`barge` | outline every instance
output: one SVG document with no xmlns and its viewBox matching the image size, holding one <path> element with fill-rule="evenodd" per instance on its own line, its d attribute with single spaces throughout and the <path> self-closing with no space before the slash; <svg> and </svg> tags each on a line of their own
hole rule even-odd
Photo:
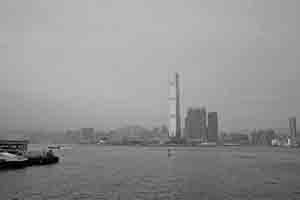
<svg viewBox="0 0 300 200">
<path fill-rule="evenodd" d="M 5 140 L 0 140 L 0 170 L 3 169 L 10 169 L 23 168 L 28 166 L 41 165 L 45 165 L 54 164 L 59 162 L 59 157 L 55 155 L 51 149 L 47 151 L 28 151 L 27 149 L 28 141 L 23 140 L 21 141 L 13 140 L 15 141 Z"/>
</svg>

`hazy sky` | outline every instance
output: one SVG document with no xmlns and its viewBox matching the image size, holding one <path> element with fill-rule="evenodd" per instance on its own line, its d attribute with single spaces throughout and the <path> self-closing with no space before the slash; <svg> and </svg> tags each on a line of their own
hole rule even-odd
<svg viewBox="0 0 300 200">
<path fill-rule="evenodd" d="M 168 79 L 173 72 L 179 72 L 182 92 L 182 113 L 190 106 L 206 106 L 209 111 L 218 111 L 221 129 L 230 130 L 247 128 L 288 127 L 287 117 L 295 115 L 300 119 L 300 38 L 300 0 L 142 0 L 50 0 L 46 1 L 20 0 L 0 0 L 0 129 L 41 129 L 54 130 L 83 127 L 112 128 L 130 124 L 138 124 L 149 127 L 168 123 Z"/>
</svg>

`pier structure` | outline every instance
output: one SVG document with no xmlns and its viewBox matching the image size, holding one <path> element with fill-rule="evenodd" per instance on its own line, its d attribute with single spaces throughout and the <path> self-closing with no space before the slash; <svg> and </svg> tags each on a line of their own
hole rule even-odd
<svg viewBox="0 0 300 200">
<path fill-rule="evenodd" d="M 28 149 L 28 145 L 29 141 L 27 140 L 0 140 L 0 149 L 4 150 L 13 151 L 17 151 L 25 153 Z"/>
</svg>

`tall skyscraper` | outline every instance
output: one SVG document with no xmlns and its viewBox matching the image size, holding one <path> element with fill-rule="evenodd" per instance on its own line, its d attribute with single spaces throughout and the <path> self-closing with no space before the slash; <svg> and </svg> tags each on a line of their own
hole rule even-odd
<svg viewBox="0 0 300 200">
<path fill-rule="evenodd" d="M 187 115 L 185 119 L 185 137 L 189 139 L 200 139 L 201 137 L 201 123 L 200 125 L 201 117 L 201 110 L 198 108 L 190 108 L 187 113 Z"/>
<path fill-rule="evenodd" d="M 169 101 L 169 137 L 172 138 L 180 138 L 181 136 L 181 126 L 180 107 L 180 101 L 179 78 L 179 74 L 177 73 L 175 73 L 175 75 L 170 82 Z"/>
<path fill-rule="evenodd" d="M 290 130 L 291 144 L 292 146 L 296 145 L 296 130 L 297 132 L 296 127 L 296 117 L 292 117 L 290 118 L 289 119 L 289 126 Z"/>
<path fill-rule="evenodd" d="M 207 141 L 207 118 L 206 109 L 207 108 L 203 107 L 201 108 L 200 109 L 200 122 L 199 120 L 200 128 L 200 139 L 205 142 Z"/>
<path fill-rule="evenodd" d="M 217 112 L 209 112 L 208 115 L 208 142 L 217 142 L 218 140 L 218 119 Z"/>
</svg>

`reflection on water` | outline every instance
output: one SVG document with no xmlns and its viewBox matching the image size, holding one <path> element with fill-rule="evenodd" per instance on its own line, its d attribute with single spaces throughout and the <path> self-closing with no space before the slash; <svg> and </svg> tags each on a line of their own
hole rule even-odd
<svg viewBox="0 0 300 200">
<path fill-rule="evenodd" d="M 144 199 L 219 199 L 300 199 L 300 152 L 296 149 L 287 149 L 265 148 L 255 149 L 250 147 L 228 148 L 190 148 L 180 147 L 173 149 L 170 157 L 167 148 L 161 147 L 121 147 L 81 146 L 77 145 L 72 148 L 57 151 L 61 156 L 61 162 L 56 165 L 29 167 L 24 169 L 0 172 L 1 183 L 0 188 L 1 199 L 112 199 L 121 200 Z"/>
</svg>

